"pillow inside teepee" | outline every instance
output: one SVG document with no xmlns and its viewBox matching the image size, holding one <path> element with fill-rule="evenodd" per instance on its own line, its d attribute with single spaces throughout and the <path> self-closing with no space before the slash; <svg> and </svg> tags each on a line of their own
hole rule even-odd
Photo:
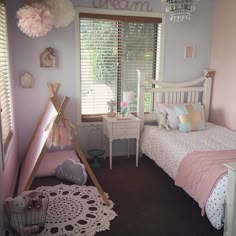
<svg viewBox="0 0 236 236">
<path fill-rule="evenodd" d="M 40 177 L 55 176 L 55 171 L 57 167 L 58 166 L 62 164 L 65 160 L 70 159 L 74 160 L 76 163 L 80 163 L 80 161 L 75 151 L 73 150 L 68 150 L 66 151 L 60 151 L 46 152 L 40 163 L 39 167 L 36 174 L 36 177 Z"/>
<path fill-rule="evenodd" d="M 60 165 L 56 168 L 56 177 L 62 180 L 66 180 L 66 181 L 74 183 L 79 185 L 83 185 L 86 183 L 87 179 L 87 174 L 84 165 L 80 163 L 77 163 L 73 160 L 69 160 L 71 159 L 67 160 L 66 160 Z"/>
</svg>

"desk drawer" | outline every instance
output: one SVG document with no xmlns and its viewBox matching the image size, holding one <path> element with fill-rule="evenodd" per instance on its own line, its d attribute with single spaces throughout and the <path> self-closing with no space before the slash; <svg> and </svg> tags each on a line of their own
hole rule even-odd
<svg viewBox="0 0 236 236">
<path fill-rule="evenodd" d="M 125 123 L 114 123 L 113 125 L 113 129 L 123 129 L 132 128 L 136 128 L 140 125 L 139 124 L 137 121 L 136 123 L 134 122 L 127 123 L 129 122 Z"/>
<path fill-rule="evenodd" d="M 137 128 L 136 127 L 134 128 L 123 128 L 117 129 L 119 128 L 113 128 L 113 137 L 118 136 L 125 136 L 123 137 L 128 136 L 136 136 L 138 132 Z"/>
</svg>

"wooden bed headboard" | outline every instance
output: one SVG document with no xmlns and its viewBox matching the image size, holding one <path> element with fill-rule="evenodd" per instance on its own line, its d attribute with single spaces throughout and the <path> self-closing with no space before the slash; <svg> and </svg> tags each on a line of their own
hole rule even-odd
<svg viewBox="0 0 236 236">
<path fill-rule="evenodd" d="M 137 115 L 141 120 L 143 125 L 144 121 L 150 122 L 158 120 L 157 119 L 156 107 L 157 103 L 170 104 L 177 104 L 188 103 L 201 102 L 202 105 L 204 105 L 206 121 L 208 121 L 211 95 L 212 80 L 215 74 L 215 70 L 205 70 L 203 76 L 197 79 L 190 81 L 177 83 L 169 82 L 165 82 L 157 81 L 153 79 L 146 79 L 144 74 L 139 70 L 137 70 L 138 80 L 138 89 L 137 94 L 138 98 L 137 111 Z M 145 113 L 144 108 L 145 93 L 150 93 L 151 101 L 154 105 L 150 112 Z M 148 88 L 146 85 L 147 81 L 149 84 Z"/>
</svg>

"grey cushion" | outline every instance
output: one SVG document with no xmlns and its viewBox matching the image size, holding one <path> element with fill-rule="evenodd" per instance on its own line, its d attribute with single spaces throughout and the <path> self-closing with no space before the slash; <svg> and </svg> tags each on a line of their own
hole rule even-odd
<svg viewBox="0 0 236 236">
<path fill-rule="evenodd" d="M 80 163 L 75 163 L 74 160 L 69 159 L 67 160 L 66 160 L 60 165 L 56 168 L 56 177 L 62 180 L 66 180 L 67 181 L 72 182 L 79 185 L 83 185 L 86 183 L 87 179 L 87 174 L 84 165 Z"/>
</svg>

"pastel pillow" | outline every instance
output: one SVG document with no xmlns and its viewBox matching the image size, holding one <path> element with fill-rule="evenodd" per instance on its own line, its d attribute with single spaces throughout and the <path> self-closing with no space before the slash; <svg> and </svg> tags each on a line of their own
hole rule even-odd
<svg viewBox="0 0 236 236">
<path fill-rule="evenodd" d="M 203 108 L 201 104 L 199 103 L 192 103 L 194 104 L 179 105 L 175 105 L 174 108 L 179 120 L 179 131 L 183 132 L 187 132 L 204 130 L 205 128 L 205 120 L 203 114 Z"/>
<path fill-rule="evenodd" d="M 66 160 L 60 165 L 56 168 L 56 177 L 62 180 L 65 180 L 79 185 L 83 185 L 86 183 L 87 179 L 87 174 L 84 165 L 81 163 L 77 163 L 73 160 L 67 159 L 69 160 Z"/>
<path fill-rule="evenodd" d="M 80 161 L 75 151 L 73 150 L 64 150 L 66 151 L 61 150 L 63 151 L 58 151 L 46 152 L 40 163 L 39 167 L 36 174 L 36 177 L 40 177 L 55 176 L 55 171 L 57 167 L 58 166 L 62 164 L 66 159 L 71 159 L 78 163 L 80 162 Z"/>
<path fill-rule="evenodd" d="M 178 129 L 179 119 L 178 121 L 178 116 L 176 114 L 174 107 L 174 105 L 170 104 L 163 104 L 159 103 L 158 105 L 157 103 L 157 107 L 158 113 L 164 112 L 162 113 L 167 113 L 167 120 L 168 118 L 170 128 L 174 129 Z"/>
</svg>

